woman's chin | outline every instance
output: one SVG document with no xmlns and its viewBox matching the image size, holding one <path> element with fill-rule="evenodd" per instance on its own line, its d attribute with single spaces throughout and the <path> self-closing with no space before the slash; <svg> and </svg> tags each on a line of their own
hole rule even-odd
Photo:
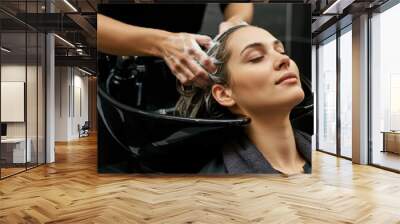
<svg viewBox="0 0 400 224">
<path fill-rule="evenodd" d="M 301 103 L 304 99 L 305 95 L 303 90 L 301 88 L 297 88 L 292 91 L 288 92 L 286 96 L 283 98 L 286 98 L 282 100 L 283 104 L 287 105 L 289 108 L 293 108 L 297 105 Z"/>
<path fill-rule="evenodd" d="M 297 101 L 296 105 L 300 103 L 304 100 L 305 96 L 305 94 L 302 88 L 300 87 L 299 86 L 297 93 L 294 97 Z"/>
</svg>

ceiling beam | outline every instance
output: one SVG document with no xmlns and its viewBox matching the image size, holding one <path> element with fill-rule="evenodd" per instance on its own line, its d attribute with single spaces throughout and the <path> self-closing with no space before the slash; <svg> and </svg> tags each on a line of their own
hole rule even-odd
<svg viewBox="0 0 400 224">
<path fill-rule="evenodd" d="M 92 70 L 95 71 L 96 71 L 97 63 L 96 58 L 95 58 L 88 56 L 55 56 L 55 65 L 58 66 L 66 66 L 87 67 Z"/>
</svg>

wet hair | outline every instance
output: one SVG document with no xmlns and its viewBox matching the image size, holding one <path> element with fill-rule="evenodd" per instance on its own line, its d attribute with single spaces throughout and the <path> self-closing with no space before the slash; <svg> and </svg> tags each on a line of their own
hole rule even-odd
<svg viewBox="0 0 400 224">
<path fill-rule="evenodd" d="M 216 72 L 208 75 L 211 82 L 211 84 L 205 88 L 201 88 L 194 86 L 183 86 L 177 79 L 177 89 L 181 96 L 180 97 L 176 104 L 174 114 L 177 116 L 195 118 L 209 118 L 213 119 L 224 118 L 234 118 L 238 115 L 233 114 L 229 109 L 219 104 L 214 98 L 211 91 L 211 87 L 215 84 L 220 84 L 226 86 L 230 85 L 230 78 L 228 73 L 226 64 L 229 59 L 230 53 L 226 48 L 226 44 L 229 36 L 235 31 L 242 27 L 248 26 L 250 25 L 238 25 L 228 29 L 217 38 L 217 46 L 211 48 L 206 54 L 215 58 L 215 64 L 217 68 Z"/>
</svg>

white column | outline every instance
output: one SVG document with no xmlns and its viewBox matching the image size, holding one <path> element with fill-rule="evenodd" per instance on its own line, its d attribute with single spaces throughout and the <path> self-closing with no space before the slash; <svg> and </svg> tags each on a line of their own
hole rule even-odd
<svg viewBox="0 0 400 224">
<path fill-rule="evenodd" d="M 352 93 L 353 97 L 352 104 L 352 162 L 360 164 L 368 164 L 368 76 L 368 38 L 368 15 L 361 15 L 360 17 L 353 19 L 352 30 L 352 60 L 353 64 L 352 69 L 353 76 L 352 81 Z"/>
<path fill-rule="evenodd" d="M 46 34 L 46 163 L 51 163 L 55 161 L 55 147 L 54 143 L 55 127 L 55 46 L 54 35 L 51 33 Z M 46 3 L 47 12 L 54 12 L 54 7 L 49 0 Z"/>
</svg>

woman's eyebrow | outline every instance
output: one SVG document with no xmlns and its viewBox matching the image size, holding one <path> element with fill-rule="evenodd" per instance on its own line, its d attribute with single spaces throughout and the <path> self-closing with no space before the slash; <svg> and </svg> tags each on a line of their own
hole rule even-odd
<svg viewBox="0 0 400 224">
<path fill-rule="evenodd" d="M 264 45 L 260 42 L 254 42 L 256 43 L 252 43 L 248 45 L 241 51 L 240 55 L 242 55 L 242 54 L 246 49 L 256 47 L 263 47 Z M 283 43 L 279 40 L 277 39 L 273 41 L 273 45 L 278 46 L 284 47 Z"/>
<path fill-rule="evenodd" d="M 246 49 L 254 47 L 263 47 L 263 44 L 260 42 L 254 42 L 256 43 L 252 43 L 246 46 L 240 53 L 241 56 L 242 54 Z"/>
</svg>

